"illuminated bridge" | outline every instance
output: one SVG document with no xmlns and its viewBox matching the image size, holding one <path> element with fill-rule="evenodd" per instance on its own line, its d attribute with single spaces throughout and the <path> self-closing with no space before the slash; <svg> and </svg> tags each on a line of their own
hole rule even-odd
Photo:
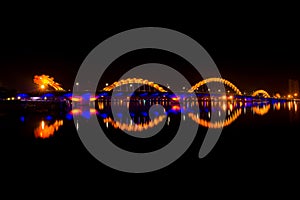
<svg viewBox="0 0 300 200">
<path fill-rule="evenodd" d="M 181 98 L 189 98 L 191 93 L 195 93 L 197 97 L 204 100 L 208 100 L 212 99 L 217 100 L 227 100 L 225 99 L 234 100 L 250 101 L 273 100 L 277 99 L 286 100 L 298 100 L 291 98 L 272 98 L 268 92 L 262 89 L 257 90 L 252 93 L 247 95 L 242 93 L 240 89 L 234 84 L 228 80 L 221 78 L 212 77 L 198 82 L 190 88 L 184 88 L 180 91 L 172 91 L 173 88 L 161 85 L 152 81 L 140 78 L 129 78 L 117 81 L 110 84 L 106 83 L 106 87 L 102 88 L 101 90 L 97 90 L 96 94 L 86 90 L 78 90 L 76 94 L 65 90 L 61 87 L 59 83 L 55 82 L 53 78 L 47 75 L 34 76 L 34 83 L 38 85 L 38 91 L 34 94 L 17 94 L 17 96 L 9 97 L 3 100 L 45 100 L 50 101 L 54 99 L 66 99 L 74 102 L 93 101 L 103 98 L 109 99 L 113 90 L 120 98 L 128 93 L 133 93 L 138 98 L 142 98 L 147 99 L 155 97 L 160 98 L 167 96 L 174 100 L 179 97 L 172 96 L 173 92 L 180 95 Z M 221 84 L 225 86 L 227 91 L 212 91 L 207 87 L 212 83 Z M 48 87 L 55 90 L 47 90 Z M 79 87 L 79 83 L 75 85 Z"/>
<path fill-rule="evenodd" d="M 64 92 L 67 94 L 64 95 L 67 99 L 75 102 L 90 101 L 94 101 L 98 99 L 105 98 L 110 98 L 110 93 L 114 90 L 119 97 L 126 96 L 125 94 L 134 92 L 135 97 L 143 97 L 144 99 L 151 98 L 155 95 L 160 98 L 167 95 L 172 94 L 172 89 L 168 86 L 163 86 L 159 84 L 145 79 L 139 78 L 128 78 L 116 81 L 111 84 L 106 83 L 106 87 L 102 88 L 103 89 L 97 91 L 95 95 L 88 91 L 82 91 L 78 90 L 76 95 L 74 95 L 70 92 Z M 183 90 L 174 92 L 181 95 L 181 97 L 188 98 L 191 93 L 195 93 L 198 98 L 206 100 L 213 99 L 228 100 L 244 100 L 242 101 L 268 100 L 272 99 L 271 95 L 266 91 L 261 89 L 254 91 L 251 95 L 247 95 L 243 94 L 239 88 L 234 84 L 228 80 L 221 78 L 213 77 L 202 80 L 198 82 L 190 88 L 183 87 Z M 35 76 L 34 82 L 39 85 L 39 88 L 43 90 L 46 86 L 50 86 L 57 91 L 65 91 L 59 84 L 53 81 L 53 79 L 45 75 L 40 76 Z M 221 84 L 227 88 L 227 91 L 221 92 L 221 90 L 215 91 L 210 91 L 209 84 L 213 84 L 211 83 Z M 80 83 L 76 83 L 77 87 Z M 173 96 L 171 99 L 177 98 Z"/>
<path fill-rule="evenodd" d="M 110 92 L 114 90 L 121 92 L 131 92 L 135 91 L 152 92 L 168 93 L 170 88 L 161 86 L 158 84 L 151 81 L 139 78 L 128 78 L 113 83 L 113 84 L 110 85 L 106 84 L 108 85 L 101 90 L 105 92 Z M 267 99 L 272 97 L 270 95 L 267 91 L 260 89 L 255 91 L 249 96 L 244 95 L 241 91 L 236 85 L 226 79 L 213 77 L 200 81 L 193 86 L 189 89 L 182 91 L 175 91 L 177 92 L 186 93 L 186 94 L 195 92 L 197 94 L 201 93 L 198 89 L 204 86 L 207 86 L 208 83 L 217 83 L 222 84 L 227 87 L 232 91 L 230 94 L 234 94 L 234 98 L 239 98 L 248 97 L 248 99 L 259 98 L 263 98 Z M 216 92 L 218 93 L 210 92 L 210 94 L 214 94 L 221 93 L 221 91 Z M 209 95 L 208 92 L 201 92 L 205 94 Z M 134 85 L 133 84 L 137 85 L 136 89 Z M 229 94 L 229 90 L 228 89 L 227 95 Z M 141 90 L 142 85 L 144 88 Z M 210 91 L 210 89 L 207 90 Z"/>
<path fill-rule="evenodd" d="M 142 112 L 142 114 L 133 113 L 137 116 L 141 116 L 146 119 L 148 112 L 141 109 L 146 106 L 159 104 L 168 107 L 167 112 L 175 113 L 182 112 L 187 117 L 204 127 L 211 128 L 222 128 L 230 125 L 246 111 L 246 104 L 253 105 L 251 109 L 254 114 L 260 115 L 264 115 L 269 112 L 271 105 L 274 105 L 273 109 L 280 109 L 280 104 L 287 99 L 273 99 L 268 92 L 262 89 L 257 90 L 246 97 L 237 86 L 228 80 L 221 78 L 212 77 L 198 82 L 190 88 L 187 88 L 181 91 L 175 91 L 178 96 L 175 95 L 170 88 L 151 81 L 139 78 L 129 78 L 108 84 L 101 90 L 96 92 L 96 94 L 89 91 L 78 91 L 75 93 L 65 91 L 61 86 L 48 76 L 44 75 L 41 76 L 35 76 L 34 81 L 39 87 L 39 91 L 33 96 L 19 93 L 17 97 L 12 97 L 6 100 L 21 100 L 24 107 L 40 112 L 43 111 L 48 112 L 51 110 L 64 110 L 68 112 L 71 107 L 72 103 L 78 103 L 79 106 L 84 105 L 83 109 L 89 108 L 88 111 L 77 109 L 71 111 L 72 115 L 80 114 L 87 118 L 92 114 L 99 114 L 103 119 L 103 123 L 122 130 L 131 131 L 141 131 L 154 127 L 168 119 L 165 115 L 158 116 L 152 120 L 145 120 L 137 125 L 127 120 L 121 120 L 122 116 L 120 113 L 120 120 L 112 118 L 107 111 L 113 103 L 124 108 L 135 107 L 138 112 Z M 53 134 L 52 127 L 59 127 L 63 123 L 59 121 L 48 127 L 42 120 L 39 128 L 35 131 L 36 137 L 46 138 Z M 210 91 L 209 87 L 211 83 L 221 84 L 226 87 L 226 91 Z M 197 100 L 203 104 L 202 107 L 204 111 L 200 112 L 206 116 L 197 115 L 192 109 L 193 105 L 198 111 Z M 212 112 L 218 113 L 220 120 L 211 121 L 210 116 Z M 297 104 L 289 100 L 289 108 L 293 106 L 297 111 Z M 116 101 L 111 100 L 111 92 L 115 90 Z M 52 87 L 55 91 L 46 91 L 46 87 Z M 127 97 L 126 94 L 131 94 L 133 91 L 133 97 Z M 190 94 L 195 93 L 197 98 L 195 99 L 195 95 Z M 226 115 L 225 119 L 220 117 Z"/>
</svg>

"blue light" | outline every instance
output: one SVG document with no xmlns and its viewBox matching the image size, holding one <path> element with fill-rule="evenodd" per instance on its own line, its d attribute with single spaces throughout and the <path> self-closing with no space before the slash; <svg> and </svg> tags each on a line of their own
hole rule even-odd
<svg viewBox="0 0 300 200">
<path fill-rule="evenodd" d="M 155 97 L 159 95 L 159 93 L 153 93 L 151 96 Z"/>
<path fill-rule="evenodd" d="M 48 93 L 43 95 L 42 94 L 42 98 L 47 97 L 47 98 L 52 97 L 54 97 L 54 94 Z"/>
<path fill-rule="evenodd" d="M 23 116 L 21 116 L 20 119 L 21 122 L 24 122 L 25 121 L 25 117 Z"/>
<path fill-rule="evenodd" d="M 22 98 L 30 97 L 28 96 L 30 95 L 23 93 L 19 93 L 21 94 L 16 95 Z"/>
<path fill-rule="evenodd" d="M 104 92 L 105 93 L 100 93 L 99 96 L 108 96 L 108 93 Z"/>
<path fill-rule="evenodd" d="M 143 112 L 140 113 L 145 117 L 148 116 L 148 113 L 143 111 Z"/>
<path fill-rule="evenodd" d="M 82 116 L 87 119 L 90 119 L 91 115 L 91 114 L 89 110 L 84 111 L 82 112 Z"/>
<path fill-rule="evenodd" d="M 176 98 L 178 97 L 174 94 L 169 94 L 168 97 L 171 98 Z"/>
<path fill-rule="evenodd" d="M 67 115 L 66 113 L 66 119 L 68 120 L 72 120 L 73 118 L 72 114 L 68 113 Z"/>
<path fill-rule="evenodd" d="M 177 114 L 182 110 L 180 108 L 176 106 L 176 107 L 177 108 L 173 107 L 167 111 L 168 114 L 173 113 L 173 114 Z"/>
<path fill-rule="evenodd" d="M 143 93 L 139 95 L 142 97 L 144 97 L 148 95 L 148 93 Z"/>
<path fill-rule="evenodd" d="M 67 93 L 63 95 L 65 96 L 63 97 L 71 98 L 72 97 L 72 93 Z"/>
<path fill-rule="evenodd" d="M 122 118 L 123 114 L 121 113 L 117 113 L 117 117 Z"/>
<path fill-rule="evenodd" d="M 166 112 L 168 114 L 174 113 L 172 114 L 177 114 L 177 112 L 171 109 Z"/>
<path fill-rule="evenodd" d="M 159 112 L 155 111 L 152 113 L 156 116 L 160 115 L 159 114 Z"/>
<path fill-rule="evenodd" d="M 82 95 L 83 100 L 87 101 L 91 100 L 90 99 L 91 94 L 90 93 L 86 93 Z"/>
<path fill-rule="evenodd" d="M 45 119 L 49 121 L 53 119 L 53 117 L 49 115 L 48 116 L 47 115 Z"/>
<path fill-rule="evenodd" d="M 104 118 L 104 119 L 108 117 L 108 115 L 104 113 L 99 115 L 101 116 L 100 117 Z"/>
<path fill-rule="evenodd" d="M 121 91 L 120 93 L 117 93 L 113 96 L 122 96 L 123 94 Z"/>
</svg>

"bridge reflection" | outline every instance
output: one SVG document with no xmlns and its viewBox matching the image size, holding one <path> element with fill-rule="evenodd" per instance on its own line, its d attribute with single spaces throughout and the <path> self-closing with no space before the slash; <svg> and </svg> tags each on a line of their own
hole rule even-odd
<svg viewBox="0 0 300 200">
<path fill-rule="evenodd" d="M 179 104 L 179 101 L 172 101 L 172 99 L 162 99 L 159 101 L 150 100 L 133 102 L 125 100 L 118 100 L 113 102 L 109 101 L 100 101 L 95 104 L 95 109 L 87 107 L 82 107 L 82 109 L 75 109 L 70 112 L 70 114 L 80 115 L 83 117 L 88 119 L 92 115 L 96 115 L 100 121 L 104 123 L 106 127 L 111 126 L 112 128 L 130 131 L 142 131 L 153 127 L 162 122 L 167 117 L 166 123 L 170 120 L 169 116 L 170 114 L 183 116 L 182 121 L 191 120 L 200 125 L 207 128 L 222 128 L 230 125 L 236 121 L 240 117 L 248 112 L 260 116 L 265 115 L 270 111 L 272 106 L 274 111 L 280 110 L 282 107 L 286 107 L 290 110 L 297 112 L 297 102 L 255 102 L 253 103 L 237 101 L 200 101 L 199 103 L 195 101 L 184 101 Z M 165 112 L 159 116 L 158 113 L 150 113 L 149 108 L 154 105 L 160 105 L 165 108 Z M 117 112 L 116 116 L 112 116 L 111 108 L 112 104 L 117 108 Z M 220 120 L 216 119 L 212 122 L 211 117 L 212 113 L 216 113 Z M 125 110 L 129 110 L 130 116 L 129 118 L 124 116 L 123 114 Z M 149 118 L 151 114 L 156 114 L 154 119 Z M 200 114 L 196 114 L 198 110 Z"/>
<path fill-rule="evenodd" d="M 122 122 L 124 123 L 118 122 L 120 121 L 115 121 L 111 118 L 110 117 L 106 118 L 104 118 L 103 122 L 107 124 L 106 126 L 108 127 L 108 123 L 112 125 L 115 129 L 120 128 L 118 129 L 129 131 L 135 131 L 133 132 L 148 130 L 146 129 L 152 128 L 162 122 L 166 117 L 167 116 L 163 115 L 153 119 L 154 120 L 148 120 L 144 123 L 137 124 L 133 124 L 133 119 L 132 121 L 131 119 L 129 124 Z"/>
<path fill-rule="evenodd" d="M 218 129 L 226 127 L 232 124 L 244 115 L 252 115 L 261 116 L 266 115 L 270 112 L 276 112 L 282 110 L 288 110 L 290 114 L 298 112 L 298 102 L 294 101 L 288 102 L 265 102 L 261 103 L 257 102 L 253 103 L 232 101 L 201 101 L 197 103 L 194 101 L 186 101 L 181 104 L 171 99 L 164 99 L 158 102 L 152 101 L 132 102 L 124 100 L 121 100 L 113 102 L 107 101 L 100 101 L 93 105 L 96 108 L 92 108 L 88 106 L 72 109 L 65 115 L 65 119 L 61 117 L 50 116 L 42 117 L 40 121 L 35 121 L 34 136 L 35 138 L 46 139 L 53 137 L 64 124 L 64 120 L 69 120 L 73 120 L 73 116 L 78 116 L 88 120 L 93 116 L 97 117 L 100 124 L 101 124 L 108 129 L 117 129 L 130 132 L 139 132 L 156 127 L 160 124 L 165 123 L 164 126 L 169 126 L 175 115 L 175 119 L 178 115 L 183 122 L 190 120 L 200 125 L 201 127 Z M 160 105 L 164 107 L 163 113 L 149 110 L 150 107 L 155 105 Z M 117 108 L 117 112 L 115 116 L 112 115 L 111 108 L 112 103 Z M 123 115 L 124 109 L 130 110 L 129 111 L 130 116 Z M 213 113 L 216 113 L 218 118 L 213 121 L 211 117 Z M 23 116 L 19 119 L 23 122 L 28 120 Z M 75 123 L 76 129 L 80 128 L 78 123 Z"/>
<path fill-rule="evenodd" d="M 164 122 L 167 127 L 176 116 L 182 116 L 181 120 L 185 121 L 190 120 L 206 128 L 212 128 L 219 129 L 231 125 L 239 118 L 249 112 L 255 115 L 262 116 L 267 114 L 273 106 L 273 111 L 277 111 L 287 107 L 289 111 L 298 112 L 298 101 L 295 99 L 272 98 L 268 92 L 262 89 L 254 91 L 252 94 L 248 95 L 243 94 L 238 87 L 226 79 L 220 78 L 208 78 L 197 83 L 189 89 L 176 92 L 177 96 L 171 91 L 169 87 L 165 87 L 153 82 L 139 78 L 128 78 L 111 84 L 94 94 L 87 91 L 80 93 L 62 92 L 53 94 L 51 93 L 44 93 L 39 97 L 31 97 L 27 95 L 20 95 L 13 100 L 24 102 L 26 109 L 30 106 L 36 108 L 39 104 L 44 105 L 46 111 L 49 112 L 49 108 L 54 109 L 56 104 L 59 105 L 56 110 L 62 110 L 67 111 L 66 119 L 71 120 L 75 115 L 89 119 L 93 116 L 97 117 L 99 122 L 107 128 L 119 129 L 124 131 L 135 132 L 140 132 L 154 127 Z M 34 134 L 36 138 L 48 138 L 54 135 L 63 124 L 63 120 L 58 120 L 49 122 L 43 119 L 35 129 Z M 210 88 L 206 88 L 208 91 L 198 90 L 202 87 L 207 87 L 212 83 L 222 84 L 232 91 L 210 91 Z M 161 105 L 164 109 L 164 113 L 150 113 L 150 107 L 154 105 Z M 111 110 L 113 104 L 117 112 L 114 117 Z M 212 120 L 211 117 L 215 112 L 217 117 Z M 115 91 L 113 99 L 111 96 L 113 89 Z M 67 106 L 63 106 L 60 102 L 66 102 Z M 77 123 L 75 128 L 80 129 L 79 124 Z M 125 115 L 124 112 L 129 112 L 129 117 Z M 41 111 L 41 107 L 38 107 L 37 111 Z M 125 85 L 126 90 L 122 90 Z"/>
<path fill-rule="evenodd" d="M 61 127 L 63 124 L 63 120 L 56 120 L 52 123 L 48 121 L 42 120 L 41 121 L 39 125 L 39 126 L 34 129 L 34 134 L 36 138 L 40 138 L 45 139 L 50 137 L 53 136 L 56 131 L 58 131 L 59 127 Z"/>
</svg>

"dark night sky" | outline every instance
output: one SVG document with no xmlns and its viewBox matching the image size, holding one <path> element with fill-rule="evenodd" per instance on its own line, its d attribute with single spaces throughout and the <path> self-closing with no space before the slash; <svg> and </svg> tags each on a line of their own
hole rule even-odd
<svg viewBox="0 0 300 200">
<path fill-rule="evenodd" d="M 105 21 L 104 16 L 96 15 L 83 18 L 78 15 L 69 15 L 57 17 L 39 14 L 28 17 L 21 15 L 15 19 L 4 20 L 2 31 L 0 51 L 0 64 L 1 68 L 0 79 L 0 84 L 9 88 L 14 88 L 20 91 L 32 90 L 34 86 L 32 79 L 35 74 L 47 74 L 54 77 L 57 82 L 61 83 L 63 87 L 67 89 L 71 88 L 78 69 L 81 63 L 87 55 L 95 46 L 108 37 L 120 32 L 131 28 L 147 26 L 156 26 L 174 29 L 186 34 L 200 43 L 208 52 L 216 63 L 223 77 L 233 82 L 242 90 L 250 91 L 257 89 L 265 89 L 271 93 L 278 91 L 282 93 L 287 89 L 287 83 L 289 78 L 300 80 L 300 70 L 299 47 L 300 43 L 298 25 L 299 25 L 297 13 L 291 11 L 286 14 L 277 11 L 260 13 L 254 12 L 245 13 L 241 11 L 230 16 L 223 16 L 212 18 L 208 16 L 197 19 L 197 15 L 185 18 L 179 17 L 157 17 L 139 18 Z"/>
</svg>

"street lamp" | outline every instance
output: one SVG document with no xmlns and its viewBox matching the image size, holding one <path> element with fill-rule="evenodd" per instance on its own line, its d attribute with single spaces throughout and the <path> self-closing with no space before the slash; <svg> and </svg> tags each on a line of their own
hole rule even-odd
<svg viewBox="0 0 300 200">
<path fill-rule="evenodd" d="M 133 84 L 132 86 L 132 84 L 128 85 L 130 86 L 130 91 L 132 91 Z"/>
<path fill-rule="evenodd" d="M 170 87 L 168 83 L 167 84 L 167 88 L 170 89 Z"/>
<path fill-rule="evenodd" d="M 75 82 L 77 83 L 75 84 L 77 88 L 77 93 L 79 90 L 79 82 Z"/>
</svg>

